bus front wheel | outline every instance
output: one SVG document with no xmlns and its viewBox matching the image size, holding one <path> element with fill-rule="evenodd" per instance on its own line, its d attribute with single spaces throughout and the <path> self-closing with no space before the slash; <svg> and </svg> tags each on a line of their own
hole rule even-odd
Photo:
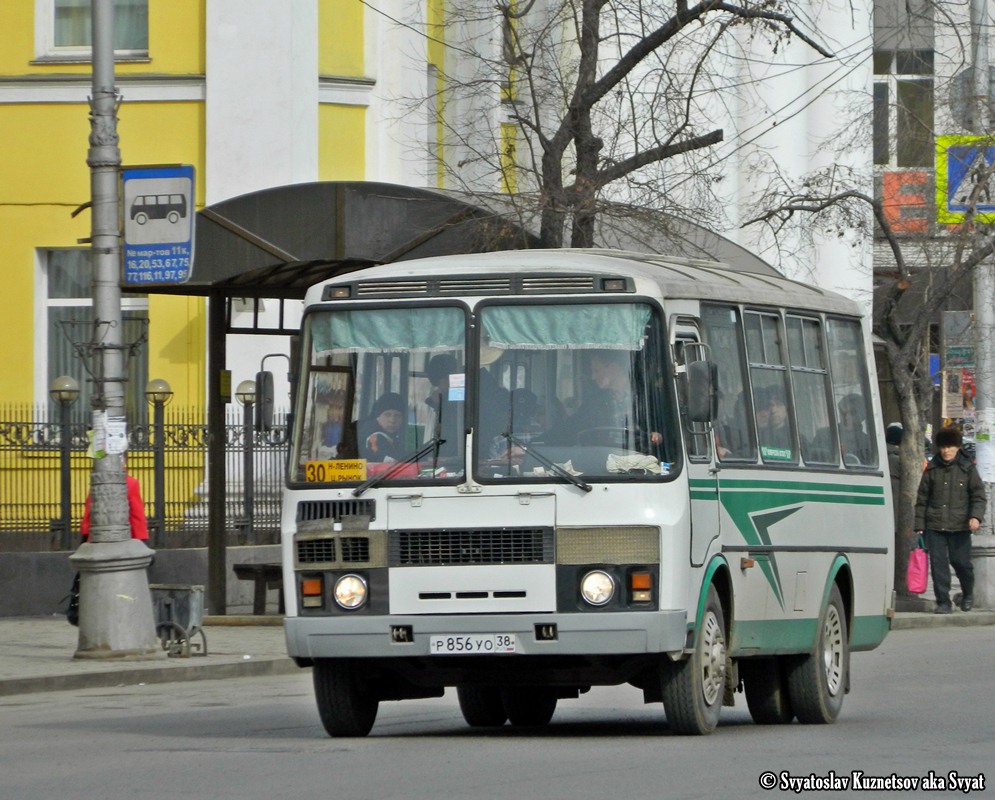
<svg viewBox="0 0 995 800">
<path fill-rule="evenodd" d="M 460 709 L 466 723 L 472 727 L 498 727 L 504 725 L 508 717 L 503 704 L 500 688 L 485 686 L 459 685 L 456 690 Z"/>
<path fill-rule="evenodd" d="M 724 697 L 727 650 L 723 608 L 714 585 L 709 587 L 693 652 L 690 657 L 678 662 L 663 661 L 661 673 L 661 685 L 664 708 L 669 726 L 676 733 L 687 735 L 704 735 L 712 732 L 716 728 Z"/>
<path fill-rule="evenodd" d="M 827 603 L 819 621 L 818 633 L 815 648 L 812 653 L 795 658 L 788 671 L 788 685 L 792 706 L 799 721 L 808 724 L 827 724 L 835 721 L 841 709 L 848 681 L 849 657 L 848 631 L 844 604 L 838 588 L 834 583 L 831 589 Z"/>
<path fill-rule="evenodd" d="M 318 659 L 313 666 L 313 680 L 319 716 L 327 733 L 334 737 L 365 737 L 371 730 L 377 715 L 379 702 L 365 678 L 360 664 L 334 659 Z"/>
</svg>

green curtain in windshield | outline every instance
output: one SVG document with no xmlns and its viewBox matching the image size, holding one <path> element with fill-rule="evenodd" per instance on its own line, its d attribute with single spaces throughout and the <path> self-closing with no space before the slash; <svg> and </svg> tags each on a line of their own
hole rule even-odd
<svg viewBox="0 0 995 800">
<path fill-rule="evenodd" d="M 517 306 L 487 307 L 482 313 L 483 327 L 492 345 L 499 348 L 554 349 L 596 348 L 638 350 L 642 347 L 645 328 L 652 312 L 647 305 L 601 303 L 580 305 Z"/>
<path fill-rule="evenodd" d="M 433 350 L 460 347 L 464 346 L 464 319 L 462 310 L 454 308 L 401 308 L 397 309 L 372 309 L 312 314 L 310 318 L 313 348 L 317 352 L 335 351 L 342 352 L 390 352 L 402 350 Z"/>
</svg>

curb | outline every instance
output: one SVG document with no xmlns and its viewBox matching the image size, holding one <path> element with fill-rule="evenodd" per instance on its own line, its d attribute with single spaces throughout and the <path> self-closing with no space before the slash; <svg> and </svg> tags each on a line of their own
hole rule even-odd
<svg viewBox="0 0 995 800">
<path fill-rule="evenodd" d="M 0 681 L 0 697 L 22 694 L 97 688 L 117 687 L 199 680 L 212 680 L 243 677 L 273 676 L 298 673 L 303 669 L 288 657 L 255 659 L 238 663 L 191 665 L 164 667 L 141 667 L 123 670 L 33 677 Z"/>
<path fill-rule="evenodd" d="M 974 611 L 970 612 L 956 612 L 944 615 L 938 615 L 931 612 L 907 613 L 902 613 L 895 616 L 891 624 L 891 630 L 902 630 L 926 628 L 957 627 L 970 627 L 995 625 L 995 611 Z"/>
</svg>

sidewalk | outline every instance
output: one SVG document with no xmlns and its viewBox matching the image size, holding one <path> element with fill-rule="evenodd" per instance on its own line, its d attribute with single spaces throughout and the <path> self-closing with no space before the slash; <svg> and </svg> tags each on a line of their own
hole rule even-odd
<svg viewBox="0 0 995 800">
<path fill-rule="evenodd" d="M 281 617 L 242 616 L 206 617 L 204 626 L 207 642 L 207 656 L 165 657 L 137 660 L 73 659 L 79 633 L 61 616 L 25 618 L 0 618 L 0 697 L 26 693 L 182 681 L 299 673 L 300 669 L 287 657 Z M 949 615 L 905 612 L 896 614 L 891 635 L 900 635 L 901 630 L 926 627 L 995 625 L 995 611 L 974 611 L 967 613 L 956 611 Z"/>
<path fill-rule="evenodd" d="M 173 657 L 162 656 L 146 659 L 73 659 L 78 643 L 78 629 L 71 626 L 60 616 L 0 619 L 0 696 L 73 689 L 181 681 L 298 673 L 300 669 L 287 655 L 281 616 L 244 617 L 205 617 L 203 628 L 207 642 L 207 656 Z M 194 636 L 193 643 L 199 644 L 200 636 Z"/>
</svg>

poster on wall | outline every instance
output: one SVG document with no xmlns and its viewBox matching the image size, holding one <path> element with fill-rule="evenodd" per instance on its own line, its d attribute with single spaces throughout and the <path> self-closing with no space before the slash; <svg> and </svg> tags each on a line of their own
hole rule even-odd
<svg viewBox="0 0 995 800">
<path fill-rule="evenodd" d="M 976 456 L 977 466 L 982 479 L 987 483 L 995 483 L 995 454 L 991 437 L 992 432 L 995 428 L 995 409 L 986 409 L 976 413 L 974 432 L 976 443 Z"/>
</svg>

